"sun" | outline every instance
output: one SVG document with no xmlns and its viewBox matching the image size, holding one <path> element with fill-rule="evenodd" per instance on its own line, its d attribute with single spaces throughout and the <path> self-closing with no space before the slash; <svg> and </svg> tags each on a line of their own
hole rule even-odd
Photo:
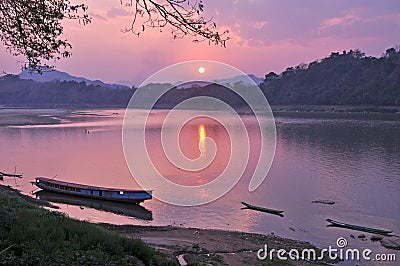
<svg viewBox="0 0 400 266">
<path fill-rule="evenodd" d="M 205 67 L 201 66 L 202 67 L 199 67 L 198 71 L 200 74 L 204 74 L 206 70 Z"/>
</svg>

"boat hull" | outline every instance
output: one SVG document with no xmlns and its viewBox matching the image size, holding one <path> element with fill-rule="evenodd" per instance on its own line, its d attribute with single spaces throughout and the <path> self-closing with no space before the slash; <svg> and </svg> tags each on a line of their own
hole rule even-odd
<svg viewBox="0 0 400 266">
<path fill-rule="evenodd" d="M 386 235 L 391 233 L 394 231 L 388 230 L 379 229 L 367 227 L 356 225 L 345 223 L 337 221 L 331 219 L 327 219 L 325 220 L 331 224 L 327 226 L 331 226 L 349 229 L 353 230 L 366 232 L 376 234 Z"/>
<path fill-rule="evenodd" d="M 87 198 L 94 199 L 99 199 L 109 201 L 131 203 L 137 204 L 146 200 L 152 199 L 152 191 L 140 190 L 129 190 L 109 188 L 97 187 L 78 184 L 66 182 L 45 178 L 36 178 L 35 185 L 43 190 L 66 195 L 70 195 Z"/>
<path fill-rule="evenodd" d="M 283 212 L 282 210 L 268 209 L 270 208 L 261 207 L 249 204 L 245 202 L 241 202 L 245 207 L 245 209 L 249 209 L 259 211 L 268 213 L 276 215 L 283 217 Z"/>
</svg>

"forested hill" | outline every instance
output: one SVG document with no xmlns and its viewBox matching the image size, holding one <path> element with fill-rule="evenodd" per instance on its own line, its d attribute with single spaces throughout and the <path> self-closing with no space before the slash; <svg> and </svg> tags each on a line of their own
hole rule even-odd
<svg viewBox="0 0 400 266">
<path fill-rule="evenodd" d="M 321 105 L 400 105 L 400 49 L 390 48 L 379 58 L 367 56 L 362 52 L 358 50 L 345 51 L 341 53 L 332 53 L 329 57 L 310 63 L 288 68 L 279 75 L 272 72 L 266 75 L 261 87 L 268 99 L 271 105 L 292 105 L 296 104 Z"/>
<path fill-rule="evenodd" d="M 11 75 L 0 76 L 0 105 L 11 106 L 36 107 L 45 107 L 58 108 L 62 107 L 71 108 L 77 107 L 81 108 L 90 107 L 126 107 L 134 91 L 134 90 L 127 87 L 115 88 L 106 84 L 103 86 L 91 84 L 86 84 L 86 82 L 64 81 L 36 82 L 38 81 L 20 79 L 19 76 Z"/>
</svg>

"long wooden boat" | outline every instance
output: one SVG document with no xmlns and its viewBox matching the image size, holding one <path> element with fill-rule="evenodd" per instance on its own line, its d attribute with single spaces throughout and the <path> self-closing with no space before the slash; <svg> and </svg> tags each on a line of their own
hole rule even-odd
<svg viewBox="0 0 400 266">
<path fill-rule="evenodd" d="M 36 177 L 34 184 L 38 187 L 46 191 L 48 191 L 70 195 L 111 201 L 122 202 L 138 203 L 142 202 L 146 200 L 152 199 L 152 190 L 129 190 L 113 188 L 108 188 L 85 185 L 61 181 L 42 177 Z"/>
<path fill-rule="evenodd" d="M 330 219 L 327 219 L 325 220 L 331 224 L 327 226 L 331 226 L 345 228 L 360 231 L 367 232 L 371 233 L 378 234 L 386 235 L 391 233 L 394 231 L 379 229 L 373 228 L 356 225 L 345 223 L 344 223 Z"/>
<path fill-rule="evenodd" d="M 283 211 L 281 210 L 272 209 L 258 206 L 252 205 L 248 203 L 244 202 L 240 202 L 246 207 L 243 209 L 250 209 L 264 212 L 280 216 L 284 217 L 283 216 Z"/>
</svg>

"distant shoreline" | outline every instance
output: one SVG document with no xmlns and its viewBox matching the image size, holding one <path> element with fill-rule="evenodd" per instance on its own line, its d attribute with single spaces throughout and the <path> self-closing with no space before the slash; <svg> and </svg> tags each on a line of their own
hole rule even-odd
<svg viewBox="0 0 400 266">
<path fill-rule="evenodd" d="M 270 105 L 272 110 L 278 112 L 335 112 L 337 113 L 344 112 L 361 113 L 359 112 L 376 113 L 400 113 L 400 106 L 389 106 L 381 105 L 383 106 L 367 105 Z M 111 106 L 66 106 L 24 106 L 0 105 L 0 110 L 34 110 L 60 110 L 66 111 L 87 110 L 100 109 L 98 110 L 117 109 L 125 109 L 128 107 L 119 105 Z M 169 108 L 153 108 L 156 110 L 169 110 Z M 241 111 L 243 108 L 239 107 L 237 110 Z M 212 111 L 220 111 L 218 110 L 209 110 Z"/>
<path fill-rule="evenodd" d="M 345 119 L 350 117 L 357 119 L 370 119 L 377 120 L 381 119 L 396 120 L 400 119 L 400 107 L 394 106 L 327 106 L 305 105 L 286 105 L 284 106 L 272 106 L 271 108 L 275 117 L 319 118 Z M 10 107 L 0 106 L 0 126 L 16 126 L 39 125 L 52 125 L 65 123 L 67 121 L 78 121 L 89 115 L 94 119 L 93 115 L 85 112 L 93 110 L 111 110 L 116 109 L 123 113 L 126 108 L 108 108 L 104 107 L 80 108 L 51 108 L 29 107 Z M 252 113 L 247 109 L 237 109 L 238 113 L 242 115 L 248 115 Z M 99 116 L 95 119 L 102 119 L 107 118 L 104 116 Z M 169 109 L 154 109 L 158 111 L 167 110 Z M 254 110 L 257 112 L 261 110 Z"/>
<path fill-rule="evenodd" d="M 384 120 L 389 121 L 400 120 L 400 107 L 386 107 L 364 106 L 273 106 L 272 109 L 275 118 L 281 118 L 290 117 L 294 118 L 315 119 L 344 119 L 367 120 Z"/>
<path fill-rule="evenodd" d="M 274 112 L 320 112 L 343 113 L 385 113 L 400 114 L 400 106 L 382 106 L 360 105 L 303 105 L 276 105 L 271 107 Z"/>
<path fill-rule="evenodd" d="M 89 116 L 92 121 L 95 119 L 104 119 L 104 116 L 87 113 L 85 111 L 96 110 L 113 110 L 107 108 L 101 109 L 97 108 L 85 109 L 68 109 L 46 108 L 6 107 L 0 107 L 0 126 L 21 126 L 52 125 L 56 125 L 65 123 L 81 121 Z"/>
</svg>

